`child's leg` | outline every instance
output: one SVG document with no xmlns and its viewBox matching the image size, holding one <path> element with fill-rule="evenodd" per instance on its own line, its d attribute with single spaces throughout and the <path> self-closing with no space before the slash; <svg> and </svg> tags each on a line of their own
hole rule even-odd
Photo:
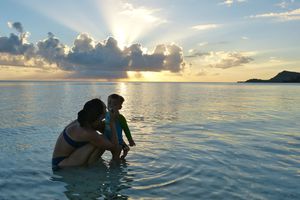
<svg viewBox="0 0 300 200">
<path fill-rule="evenodd" d="M 112 160 L 119 160 L 120 159 L 120 155 L 122 150 L 122 145 L 119 144 L 118 147 L 115 148 L 110 150 L 110 151 L 112 155 Z M 105 136 L 107 139 L 111 141 L 111 138 L 107 136 Z"/>
<path fill-rule="evenodd" d="M 128 145 L 124 142 L 123 143 L 122 148 L 123 152 L 123 156 L 122 154 L 121 159 L 125 159 L 125 158 L 127 155 L 130 149 Z"/>
</svg>

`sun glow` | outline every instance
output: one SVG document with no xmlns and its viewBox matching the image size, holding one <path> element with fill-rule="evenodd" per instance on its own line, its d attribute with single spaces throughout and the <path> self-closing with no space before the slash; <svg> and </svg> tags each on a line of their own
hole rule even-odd
<svg viewBox="0 0 300 200">
<path fill-rule="evenodd" d="M 171 75 L 171 73 L 166 71 L 160 72 L 141 71 L 141 72 L 132 71 L 128 71 L 127 73 L 128 77 L 128 80 L 138 82 L 177 82 L 184 81 L 180 75 Z"/>
<path fill-rule="evenodd" d="M 131 71 L 127 71 L 127 73 L 129 80 L 133 81 L 137 81 L 137 82 L 141 81 L 142 82 L 144 81 L 155 80 L 157 79 L 157 75 L 156 74 L 158 73 L 152 72 L 141 72 Z"/>
<path fill-rule="evenodd" d="M 99 1 L 98 6 L 101 12 L 112 35 L 118 42 L 118 47 L 123 48 L 130 45 L 149 33 L 152 30 L 156 28 L 160 25 L 167 22 L 165 20 L 160 18 L 154 15 L 160 10 L 154 9 L 150 9 L 143 7 L 135 7 L 131 4 L 116 0 L 107 0 L 103 1 Z"/>
<path fill-rule="evenodd" d="M 113 37 L 117 40 L 118 44 L 118 46 L 122 49 L 126 46 L 128 45 L 128 40 L 126 38 L 126 31 L 125 33 L 124 28 L 120 27 L 116 27 L 114 31 L 114 35 Z"/>
<path fill-rule="evenodd" d="M 84 12 L 82 9 L 85 3 L 71 4 L 61 3 L 59 7 L 52 3 L 42 1 L 34 0 L 32 1 L 25 1 L 21 3 L 52 19 L 66 27 L 67 27 L 79 33 L 86 32 L 97 40 L 102 40 L 110 36 L 114 37 L 118 42 L 118 46 L 122 49 L 126 46 L 128 46 L 135 42 L 140 43 L 142 39 L 149 36 L 150 32 L 154 30 L 168 21 L 160 16 L 159 17 L 160 11 L 159 9 L 138 6 L 119 0 L 93 0 L 89 12 Z M 55 14 L 53 14 L 53 10 L 55 10 Z"/>
</svg>

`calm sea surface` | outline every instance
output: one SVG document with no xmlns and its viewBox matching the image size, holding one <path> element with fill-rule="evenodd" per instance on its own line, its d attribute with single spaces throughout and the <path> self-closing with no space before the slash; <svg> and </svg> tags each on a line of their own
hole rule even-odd
<svg viewBox="0 0 300 200">
<path fill-rule="evenodd" d="M 292 199 L 300 199 L 300 84 L 264 84 L 168 83 L 103 83 L 71 82 L 0 82 L 0 199 L 155 199 L 269 199 L 273 200 Z M 77 117 L 77 113 L 86 101 L 99 96 L 106 101 L 107 96 L 112 93 L 119 93 L 125 97 L 122 113 L 126 116 L 137 146 L 132 148 L 125 162 L 118 164 L 110 164 L 110 153 L 105 153 L 102 161 L 88 168 L 77 168 L 53 173 L 50 164 L 54 145 L 57 137 L 66 125 Z"/>
</svg>

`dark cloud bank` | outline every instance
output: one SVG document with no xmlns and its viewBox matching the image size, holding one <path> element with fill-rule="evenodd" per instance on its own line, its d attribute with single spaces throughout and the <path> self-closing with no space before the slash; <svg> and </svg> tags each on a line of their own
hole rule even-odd
<svg viewBox="0 0 300 200">
<path fill-rule="evenodd" d="M 54 34 L 49 32 L 47 38 L 35 44 L 26 42 L 29 33 L 24 31 L 22 24 L 18 22 L 14 23 L 9 23 L 9 27 L 15 29 L 18 34 L 11 33 L 8 37 L 4 36 L 0 38 L 0 53 L 15 56 L 24 56 L 24 61 L 31 59 L 42 59 L 50 64 L 54 64 L 62 70 L 72 72 L 72 78 L 102 78 L 109 79 L 126 78 L 127 74 L 126 71 L 152 71 L 157 72 L 166 70 L 175 73 L 180 72 L 184 66 L 182 48 L 174 44 L 168 45 L 161 44 L 156 46 L 152 54 L 143 53 L 141 44 L 134 44 L 121 50 L 117 45 L 117 41 L 112 37 L 100 42 L 95 41 L 87 34 L 81 34 L 75 39 L 72 47 L 68 47 L 61 42 Z M 7 60 L 5 63 L 0 57 L 0 65 L 7 65 Z M 44 66 L 37 66 L 42 68 Z"/>
</svg>

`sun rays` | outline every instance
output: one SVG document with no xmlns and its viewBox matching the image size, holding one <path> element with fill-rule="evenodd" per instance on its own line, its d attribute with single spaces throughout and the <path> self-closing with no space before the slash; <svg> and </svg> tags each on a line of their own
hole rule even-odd
<svg viewBox="0 0 300 200">
<path fill-rule="evenodd" d="M 151 9 L 143 7 L 136 7 L 131 4 L 116 0 L 107 0 L 103 1 L 98 1 L 99 12 L 101 12 L 105 20 L 109 30 L 113 37 L 118 41 L 118 45 L 122 48 L 125 46 L 129 46 L 133 43 L 137 43 L 142 38 L 146 36 L 149 32 L 158 27 L 162 24 L 167 22 L 166 20 L 158 16 L 159 9 Z"/>
<path fill-rule="evenodd" d="M 290 27 L 298 27 L 299 17 L 285 17 L 298 14 L 300 4 L 292 1 L 288 4 L 261 3 L 261 12 L 251 12 L 246 7 L 256 8 L 249 1 L 239 0 L 228 1 L 222 0 L 205 2 L 197 1 L 177 1 L 171 3 L 166 1 L 110 0 L 88 0 L 82 1 L 66 0 L 62 1 L 58 0 L 47 1 L 33 0 L 20 1 L 12 0 L 5 0 L 0 8 L 2 15 L 0 41 L 0 67 L 12 66 L 48 69 L 48 63 L 65 72 L 67 78 L 77 78 L 130 81 L 203 81 L 218 80 L 235 81 L 236 72 L 243 74 L 242 70 L 269 68 L 276 74 L 278 68 L 295 69 L 300 64 L 297 54 L 299 47 L 295 41 L 299 35 L 296 29 Z M 287 20 L 278 20 L 282 17 Z"/>
</svg>

